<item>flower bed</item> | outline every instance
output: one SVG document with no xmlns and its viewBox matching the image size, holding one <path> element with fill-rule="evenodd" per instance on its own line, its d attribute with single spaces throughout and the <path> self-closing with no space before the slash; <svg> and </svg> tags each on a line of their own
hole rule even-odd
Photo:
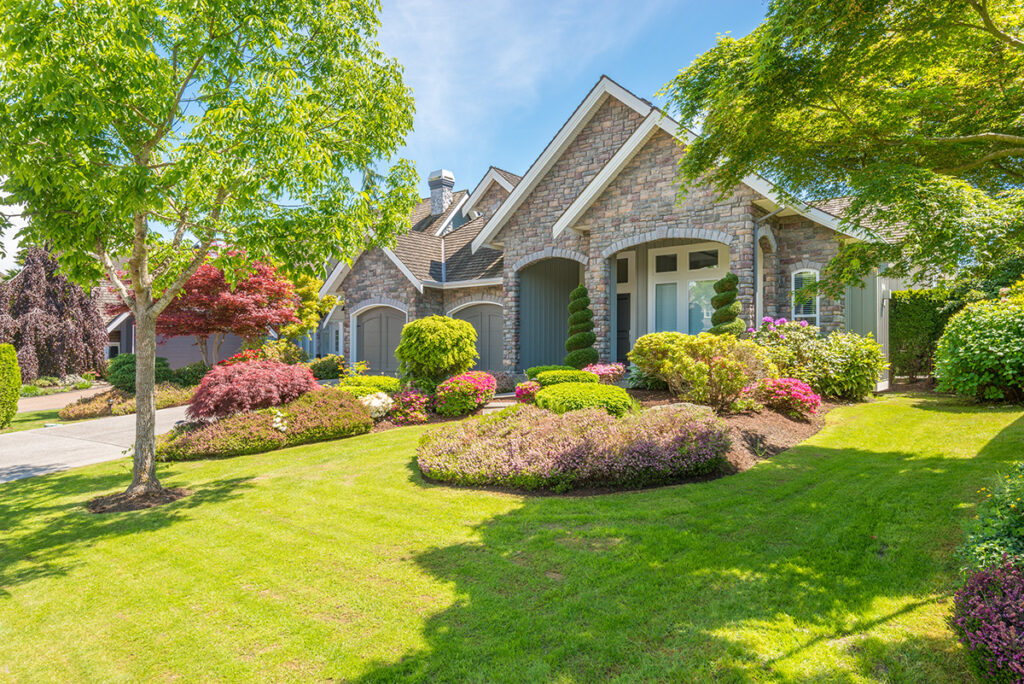
<svg viewBox="0 0 1024 684">
<path fill-rule="evenodd" d="M 59 410 L 58 414 L 61 420 L 69 421 L 111 416 L 129 415 L 136 412 L 135 395 L 116 389 L 112 389 L 92 396 L 81 398 Z M 171 383 L 161 383 L 156 386 L 156 409 L 162 409 L 186 404 L 192 399 L 194 388 L 183 388 Z"/>
<path fill-rule="evenodd" d="M 276 406 L 292 401 L 307 392 L 316 390 L 319 386 L 309 369 L 301 365 L 289 365 L 281 362 L 268 360 L 248 362 L 218 366 L 205 375 L 190 402 L 187 414 L 190 419 L 205 418 L 225 418 L 237 413 Z"/>
<path fill-rule="evenodd" d="M 604 364 L 598 363 L 585 366 L 582 370 L 597 375 L 601 383 L 606 384 L 616 384 L 622 378 L 625 373 L 625 365 L 621 363 L 614 363 Z"/>
<path fill-rule="evenodd" d="M 369 432 L 374 423 L 368 409 L 350 394 L 333 388 L 322 388 L 305 394 L 297 399 L 280 407 L 239 413 L 215 422 L 187 424 L 159 437 L 157 445 L 157 458 L 164 461 L 174 461 L 253 454 L 314 442 L 336 439 Z"/>
<path fill-rule="evenodd" d="M 1001 565 L 976 571 L 969 576 L 964 585 L 954 596 L 953 613 L 949 620 L 950 627 L 964 646 L 973 669 L 984 680 L 1000 682 L 1024 682 L 1024 573 L 1018 560 L 1005 560 Z"/>
<path fill-rule="evenodd" d="M 430 479 L 462 485 L 494 485 L 520 489 L 566 491 L 578 488 L 633 488 L 666 483 L 714 472 L 723 465 L 730 443 L 727 427 L 707 409 L 693 406 L 672 406 L 616 419 L 601 409 L 587 409 L 558 415 L 533 406 L 519 405 L 480 419 L 451 424 L 424 434 L 419 446 L 418 463 L 423 474 Z"/>
</svg>

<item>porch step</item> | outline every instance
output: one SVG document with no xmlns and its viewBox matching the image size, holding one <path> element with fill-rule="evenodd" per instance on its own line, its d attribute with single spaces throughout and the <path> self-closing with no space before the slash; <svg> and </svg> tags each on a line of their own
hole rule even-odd
<svg viewBox="0 0 1024 684">
<path fill-rule="evenodd" d="M 489 414 L 498 412 L 517 403 L 514 399 L 498 398 L 493 399 L 481 409 L 481 414 Z"/>
</svg>

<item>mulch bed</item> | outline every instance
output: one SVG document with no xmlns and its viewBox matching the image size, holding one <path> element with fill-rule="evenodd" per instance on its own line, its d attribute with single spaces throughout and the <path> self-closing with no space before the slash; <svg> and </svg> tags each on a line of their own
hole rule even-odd
<svg viewBox="0 0 1024 684">
<path fill-rule="evenodd" d="M 182 488 L 173 488 L 140 495 L 129 495 L 123 492 L 96 498 L 86 504 L 86 508 L 92 513 L 102 514 L 142 510 L 177 501 L 191 494 L 190 490 Z"/>
<path fill-rule="evenodd" d="M 733 444 L 727 456 L 734 472 L 741 472 L 761 461 L 776 455 L 812 436 L 822 429 L 825 423 L 824 415 L 840 404 L 823 403 L 818 413 L 806 421 L 793 419 L 785 415 L 768 410 L 757 413 L 747 413 L 727 414 L 719 416 L 730 428 Z M 629 393 L 645 408 L 672 404 L 680 401 L 667 391 L 630 389 Z"/>
</svg>

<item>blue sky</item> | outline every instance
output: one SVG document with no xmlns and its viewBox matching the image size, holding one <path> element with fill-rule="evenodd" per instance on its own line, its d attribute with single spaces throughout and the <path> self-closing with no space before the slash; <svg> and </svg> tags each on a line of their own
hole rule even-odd
<svg viewBox="0 0 1024 684">
<path fill-rule="evenodd" d="M 472 189 L 491 163 L 522 175 L 603 73 L 649 101 L 677 72 L 714 44 L 717 34 L 747 35 L 762 19 L 767 8 L 762 0 L 481 0 L 474 2 L 445 2 L 441 0 L 384 0 L 380 41 L 385 50 L 404 65 L 406 82 L 413 88 L 417 111 L 414 129 L 401 156 L 414 160 L 421 178 L 421 193 L 427 195 L 426 176 L 434 169 L 445 167 L 455 174 L 457 189 Z"/>
</svg>

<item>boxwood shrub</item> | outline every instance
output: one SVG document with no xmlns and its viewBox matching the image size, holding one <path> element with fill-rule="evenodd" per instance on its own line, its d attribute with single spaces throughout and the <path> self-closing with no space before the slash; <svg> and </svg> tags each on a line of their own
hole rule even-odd
<svg viewBox="0 0 1024 684">
<path fill-rule="evenodd" d="M 198 361 L 173 371 L 173 382 L 183 387 L 194 387 L 199 385 L 205 375 L 210 371 L 210 367 L 203 361 Z"/>
<path fill-rule="evenodd" d="M 157 459 L 165 461 L 174 461 L 253 454 L 314 442 L 337 439 L 368 432 L 374 425 L 368 409 L 357 398 L 336 388 L 322 388 L 303 395 L 294 401 L 279 407 L 239 413 L 215 422 L 186 424 L 157 439 Z"/>
<path fill-rule="evenodd" d="M 578 370 L 573 367 L 566 365 L 540 365 L 532 367 L 526 369 L 526 374 L 528 379 L 532 380 L 536 379 L 537 375 L 543 372 L 561 370 L 571 371 Z"/>
<path fill-rule="evenodd" d="M 1024 401 L 1024 296 L 998 301 L 987 301 L 971 304 L 950 319 L 937 346 L 935 371 L 939 389 L 980 400 L 1016 402 Z"/>
<path fill-rule="evenodd" d="M 370 387 L 388 394 L 392 394 L 397 393 L 400 389 L 400 381 L 396 378 L 388 376 L 378 375 L 352 375 L 341 378 L 339 382 L 340 385 L 350 386 Z"/>
<path fill-rule="evenodd" d="M 616 386 L 591 383 L 570 382 L 557 384 L 545 387 L 536 393 L 535 398 L 537 406 L 560 414 L 572 411 L 597 407 L 603 408 L 611 415 L 622 416 L 638 408 L 637 404 L 624 389 Z"/>
<path fill-rule="evenodd" d="M 425 392 L 433 393 L 437 385 L 445 379 L 468 371 L 479 357 L 476 347 L 477 333 L 469 322 L 444 316 L 430 316 L 406 323 L 394 356 L 399 360 L 399 370 L 403 379 Z"/>
<path fill-rule="evenodd" d="M 557 384 L 573 382 L 580 383 L 596 383 L 600 381 L 599 376 L 595 373 L 579 370 L 552 370 L 539 373 L 536 377 L 537 382 L 544 387 Z"/>
<path fill-rule="evenodd" d="M 580 487 L 631 488 L 667 483 L 713 472 L 723 465 L 730 443 L 728 428 L 707 409 L 694 406 L 662 407 L 616 419 L 597 407 L 558 415 L 533 406 L 520 404 L 491 416 L 450 424 L 424 434 L 418 448 L 418 466 L 428 479 L 463 485 L 491 485 L 531 490 L 542 489 L 565 491 Z M 605 384 L 585 387 L 609 388 Z"/>
<path fill-rule="evenodd" d="M 106 379 L 114 387 L 124 392 L 134 393 L 136 389 L 136 354 L 119 354 L 108 362 Z M 170 367 L 166 358 L 157 357 L 155 361 L 155 383 L 174 382 L 174 373 Z"/>
<path fill-rule="evenodd" d="M 21 375 L 16 353 L 12 344 L 0 344 L 0 430 L 10 425 L 16 412 L 21 388 Z"/>
<path fill-rule="evenodd" d="M 375 387 L 368 385 L 356 385 L 342 384 L 336 386 L 336 389 L 346 392 L 355 397 L 360 398 L 381 392 L 381 390 Z"/>
</svg>

